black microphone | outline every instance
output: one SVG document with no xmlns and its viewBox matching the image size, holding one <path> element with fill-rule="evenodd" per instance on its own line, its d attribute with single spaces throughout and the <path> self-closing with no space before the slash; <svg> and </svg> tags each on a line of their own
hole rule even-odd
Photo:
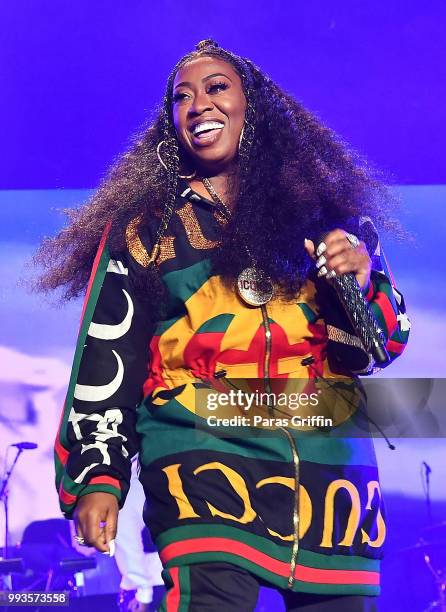
<svg viewBox="0 0 446 612">
<path fill-rule="evenodd" d="M 372 354 L 376 364 L 383 366 L 390 362 L 390 357 L 385 347 L 386 340 L 370 307 L 362 292 L 354 273 L 350 272 L 335 276 L 326 280 L 333 286 L 344 309 L 353 327 L 356 334 L 359 338 L 367 352 Z M 324 241 L 327 233 L 325 233 L 314 243 L 316 253 L 320 243 Z"/>
<path fill-rule="evenodd" d="M 20 450 L 28 450 L 35 449 L 39 446 L 35 443 L 29 442 L 19 442 L 21 443 L 17 443 L 10 445 L 17 448 Z"/>
</svg>

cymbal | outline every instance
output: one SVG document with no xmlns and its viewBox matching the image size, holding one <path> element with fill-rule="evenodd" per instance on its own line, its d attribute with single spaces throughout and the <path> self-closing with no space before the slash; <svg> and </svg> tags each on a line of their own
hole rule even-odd
<svg viewBox="0 0 446 612">
<path fill-rule="evenodd" d="M 430 525 L 422 529 L 422 533 L 427 533 L 435 531 L 442 532 L 444 532 L 443 533 L 446 539 L 446 521 L 441 521 L 441 522 Z"/>
<path fill-rule="evenodd" d="M 422 538 L 419 539 L 416 543 L 412 545 L 398 550 L 397 554 L 412 552 L 421 552 L 425 553 L 429 550 L 441 548 L 446 548 L 446 537 L 443 538 L 429 541 Z"/>
</svg>

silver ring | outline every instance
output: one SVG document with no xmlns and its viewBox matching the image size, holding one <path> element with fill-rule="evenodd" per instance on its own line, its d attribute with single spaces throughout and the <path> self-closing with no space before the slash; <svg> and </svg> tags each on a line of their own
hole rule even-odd
<svg viewBox="0 0 446 612">
<path fill-rule="evenodd" d="M 78 544 L 78 545 L 82 546 L 86 546 L 85 539 L 84 537 L 77 535 L 76 536 L 75 534 L 74 539 Z"/>
<path fill-rule="evenodd" d="M 346 233 L 346 237 L 350 244 L 352 248 L 355 248 L 359 246 L 360 242 L 359 240 L 354 234 L 350 233 Z"/>
</svg>

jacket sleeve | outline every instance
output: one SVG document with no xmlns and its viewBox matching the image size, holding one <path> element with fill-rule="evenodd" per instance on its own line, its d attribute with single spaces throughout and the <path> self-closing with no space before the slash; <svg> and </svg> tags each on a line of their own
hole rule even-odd
<svg viewBox="0 0 446 612">
<path fill-rule="evenodd" d="M 108 225 L 102 238 L 93 266 L 85 300 L 69 385 L 55 443 L 56 486 L 58 491 L 61 509 L 66 518 L 71 518 L 79 496 L 99 491 L 115 494 L 121 508 L 129 488 L 131 473 L 131 458 L 139 449 L 139 441 L 136 429 L 137 408 L 141 401 L 143 384 L 147 376 L 149 357 L 149 345 L 154 325 L 149 323 L 143 306 L 132 288 L 131 279 L 138 265 L 127 251 L 114 258 L 110 255 L 107 238 L 110 226 Z"/>
<path fill-rule="evenodd" d="M 372 261 L 370 283 L 363 293 L 386 339 L 386 347 L 391 360 L 385 367 L 389 365 L 403 352 L 408 340 L 410 325 L 403 296 L 396 287 L 380 243 L 377 231 L 370 218 L 361 217 L 355 234 L 365 242 Z M 376 366 L 372 357 L 365 349 L 356 334 L 332 287 L 320 280 L 316 282 L 321 301 L 321 308 L 327 329 L 327 356 L 332 369 L 339 372 L 366 375 L 372 374 L 382 368 Z"/>
<path fill-rule="evenodd" d="M 364 294 L 386 339 L 386 348 L 391 359 L 389 365 L 402 353 L 408 341 L 411 324 L 406 312 L 405 302 L 402 294 L 397 288 L 395 282 L 379 240 L 378 234 L 370 218 L 363 216 L 360 220 L 359 236 L 366 244 L 372 260 L 372 269 L 369 288 Z"/>
</svg>

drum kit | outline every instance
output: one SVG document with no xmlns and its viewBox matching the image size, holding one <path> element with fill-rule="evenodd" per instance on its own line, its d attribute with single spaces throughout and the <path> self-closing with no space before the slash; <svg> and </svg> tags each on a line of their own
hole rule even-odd
<svg viewBox="0 0 446 612">
<path fill-rule="evenodd" d="M 420 556 L 429 573 L 434 581 L 437 597 L 434 601 L 430 602 L 423 612 L 446 612 L 446 565 L 433 560 L 446 552 L 446 521 L 441 522 L 425 527 L 421 532 L 420 536 L 415 544 L 399 550 L 399 553 L 405 555 L 414 553 Z"/>
<path fill-rule="evenodd" d="M 17 453 L 11 465 L 0 479 L 0 502 L 4 511 L 4 523 L 3 546 L 0 550 L 0 610 L 9 608 L 8 593 L 30 593 L 37 591 L 49 593 L 55 590 L 65 593 L 73 598 L 81 598 L 83 594 L 83 572 L 96 567 L 96 562 L 94 558 L 85 557 L 73 548 L 68 520 L 62 519 L 49 519 L 30 523 L 24 530 L 20 544 L 9 547 L 9 532 L 8 509 L 9 481 L 22 451 L 38 447 L 35 443 L 22 442 L 10 446 L 16 447 Z M 40 610 L 41 605 L 32 609 Z"/>
</svg>

